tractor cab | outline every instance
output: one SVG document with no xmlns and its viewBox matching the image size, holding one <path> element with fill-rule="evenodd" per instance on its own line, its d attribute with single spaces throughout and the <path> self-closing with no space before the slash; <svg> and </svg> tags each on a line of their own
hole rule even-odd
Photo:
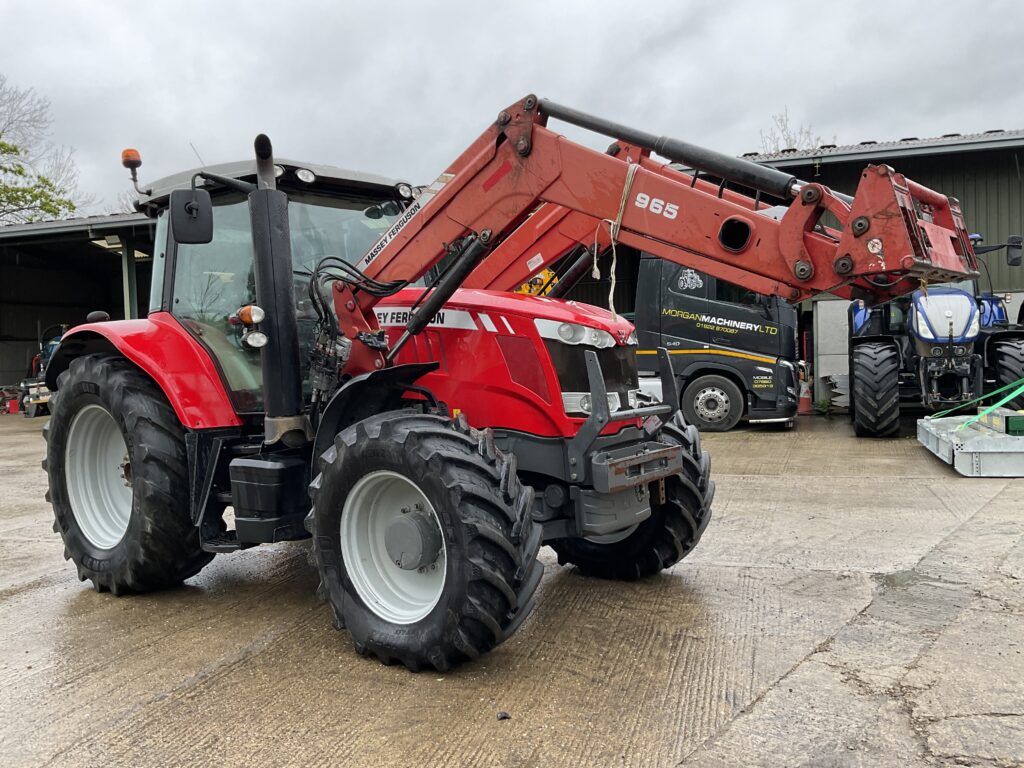
<svg viewBox="0 0 1024 768">
<path fill-rule="evenodd" d="M 139 208 L 156 219 L 154 265 L 149 312 L 169 312 L 205 347 L 218 368 L 236 413 L 258 413 L 265 409 L 260 353 L 268 338 L 257 326 L 271 307 L 257 305 L 252 223 L 246 195 L 229 182 L 256 184 L 257 174 L 255 159 L 193 170 L 156 181 L 150 189 L 140 190 Z M 310 395 L 308 368 L 319 319 L 310 282 L 318 264 L 327 256 L 351 264 L 366 252 L 404 210 L 413 188 L 386 178 L 323 165 L 278 159 L 274 167 L 278 188 L 287 193 L 292 265 L 292 291 L 298 328 L 300 371 L 306 401 Z M 212 205 L 212 232 L 197 238 L 187 217 L 183 225 L 171 226 L 174 205 L 190 205 L 192 189 L 209 193 Z"/>
</svg>

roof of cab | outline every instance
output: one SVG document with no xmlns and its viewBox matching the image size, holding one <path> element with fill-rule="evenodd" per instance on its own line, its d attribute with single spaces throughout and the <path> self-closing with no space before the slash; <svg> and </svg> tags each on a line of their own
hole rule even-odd
<svg viewBox="0 0 1024 768">
<path fill-rule="evenodd" d="M 174 174 L 157 180 L 147 185 L 150 193 L 140 196 L 139 205 L 144 206 L 165 201 L 173 190 L 190 187 L 193 176 L 201 170 L 230 178 L 243 179 L 256 177 L 256 159 L 247 160 L 206 166 Z M 275 164 L 284 168 L 287 173 L 296 169 L 307 169 L 313 172 L 319 180 L 328 180 L 347 185 L 374 187 L 393 187 L 400 181 L 388 177 L 340 168 L 333 166 L 279 158 L 275 158 Z"/>
</svg>

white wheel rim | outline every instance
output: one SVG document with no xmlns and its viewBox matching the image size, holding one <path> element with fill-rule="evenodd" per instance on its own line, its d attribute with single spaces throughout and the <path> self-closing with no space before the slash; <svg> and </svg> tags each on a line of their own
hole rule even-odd
<svg viewBox="0 0 1024 768">
<path fill-rule="evenodd" d="M 120 428 L 109 412 L 103 406 L 91 404 L 79 411 L 72 420 L 65 451 L 65 477 L 72 512 L 79 528 L 88 541 L 98 548 L 108 550 L 116 546 L 124 536 L 130 520 L 133 500 L 131 466 L 125 441 Z"/>
<path fill-rule="evenodd" d="M 694 403 L 697 414 L 706 421 L 715 422 L 724 420 L 728 415 L 731 409 L 731 402 L 725 391 L 717 387 L 705 387 L 697 393 Z"/>
<path fill-rule="evenodd" d="M 342 511 L 340 527 L 341 551 L 347 573 L 356 591 L 366 606 L 382 619 L 397 624 L 412 624 L 426 617 L 437 605 L 443 593 L 446 576 L 446 547 L 442 531 L 440 552 L 433 563 L 417 570 L 404 570 L 389 557 L 385 544 L 385 533 L 391 523 L 404 514 L 403 510 L 420 510 L 429 514 L 441 530 L 438 516 L 423 491 L 414 483 L 402 475 L 392 471 L 381 470 L 370 473 L 359 480 L 348 494 Z"/>
</svg>

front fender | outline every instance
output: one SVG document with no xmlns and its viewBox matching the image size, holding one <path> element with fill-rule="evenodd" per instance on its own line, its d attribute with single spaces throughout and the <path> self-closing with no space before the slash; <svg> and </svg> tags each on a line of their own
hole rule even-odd
<svg viewBox="0 0 1024 768">
<path fill-rule="evenodd" d="M 862 344 L 871 343 L 885 343 L 891 345 L 896 351 L 900 361 L 901 369 L 904 369 L 908 365 L 908 361 L 904 359 L 903 349 L 893 336 L 881 334 L 883 335 L 867 335 L 850 339 L 850 347 L 849 352 L 852 357 L 853 348 Z"/>
<path fill-rule="evenodd" d="M 402 397 L 409 386 L 426 374 L 436 370 L 440 364 L 436 362 L 398 365 L 364 374 L 347 381 L 333 396 L 318 421 L 313 450 L 312 472 L 314 476 L 318 473 L 318 457 L 332 445 L 335 437 L 340 431 L 358 421 L 380 412 L 402 407 Z M 411 400 L 408 405 L 416 405 Z"/>
<path fill-rule="evenodd" d="M 1024 328 L 1017 327 L 1015 328 L 1008 328 L 1001 330 L 986 329 L 982 335 L 983 360 L 985 365 L 990 365 L 991 346 L 993 342 L 1015 339 L 1024 339 Z"/>
<path fill-rule="evenodd" d="M 102 352 L 117 353 L 129 360 L 150 376 L 165 394 L 182 424 L 188 429 L 203 429 L 238 426 L 242 424 L 232 405 L 215 365 L 206 351 L 192 335 L 168 313 L 157 312 L 144 319 L 90 323 L 75 327 L 64 335 L 47 368 L 46 383 L 51 390 L 57 390 L 57 378 L 77 357 Z"/>
</svg>

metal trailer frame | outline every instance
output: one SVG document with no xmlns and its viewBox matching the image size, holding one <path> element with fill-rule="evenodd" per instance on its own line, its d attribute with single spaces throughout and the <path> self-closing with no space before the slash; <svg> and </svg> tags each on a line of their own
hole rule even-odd
<svg viewBox="0 0 1024 768">
<path fill-rule="evenodd" d="M 925 418 L 917 420 L 917 438 L 922 445 L 961 474 L 970 477 L 1024 477 L 1024 438 L 995 431 L 977 422 L 964 429 L 957 429 L 974 416 L 967 415 L 936 418 Z"/>
</svg>

